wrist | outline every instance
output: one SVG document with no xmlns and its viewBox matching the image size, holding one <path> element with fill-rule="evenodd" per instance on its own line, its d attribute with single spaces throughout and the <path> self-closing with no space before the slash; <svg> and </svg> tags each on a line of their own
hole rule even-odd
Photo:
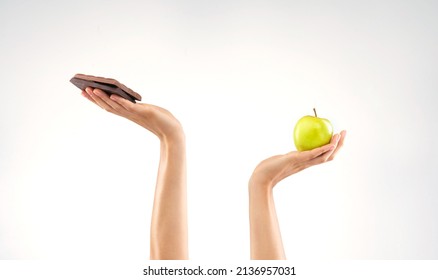
<svg viewBox="0 0 438 280">
<path fill-rule="evenodd" d="M 162 154 L 166 156 L 166 157 L 181 158 L 185 158 L 186 148 L 185 136 L 182 130 L 180 131 L 175 131 L 174 133 L 161 136 L 159 136 L 161 149 Z"/>
<path fill-rule="evenodd" d="M 272 189 L 274 188 L 276 184 L 271 180 L 269 180 L 260 176 L 257 175 L 259 174 L 253 174 L 250 179 L 248 185 L 250 193 L 253 192 L 259 192 L 263 193 L 268 194 L 272 193 Z"/>
<path fill-rule="evenodd" d="M 181 127 L 177 129 L 174 129 L 171 133 L 163 134 L 158 136 L 162 144 L 168 147 L 185 147 L 185 145 L 186 139 L 185 134 Z"/>
</svg>

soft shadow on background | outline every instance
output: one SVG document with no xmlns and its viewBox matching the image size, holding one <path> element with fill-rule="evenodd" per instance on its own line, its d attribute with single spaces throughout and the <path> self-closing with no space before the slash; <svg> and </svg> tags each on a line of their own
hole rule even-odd
<svg viewBox="0 0 438 280">
<path fill-rule="evenodd" d="M 55 259 L 100 258 L 147 259 L 149 250 L 149 228 L 153 191 L 158 163 L 158 142 L 153 135 L 132 123 L 109 114 L 85 100 L 69 80 L 76 72 L 115 78 L 140 93 L 144 101 L 167 108 L 181 120 L 187 136 L 188 150 L 190 255 L 193 260 L 245 260 L 249 258 L 249 240 L 247 182 L 256 163 L 270 156 L 294 150 L 292 133 L 295 122 L 316 107 L 320 116 L 332 120 L 336 131 L 348 129 L 347 145 L 335 161 L 304 171 L 281 183 L 275 190 L 277 210 L 288 259 L 438 259 L 438 191 L 436 187 L 437 153 L 437 113 L 434 96 L 437 91 L 438 3 L 434 1 L 58 1 L 8 1 L 0 1 L 0 74 L 2 87 L 0 109 L 0 259 Z"/>
</svg>

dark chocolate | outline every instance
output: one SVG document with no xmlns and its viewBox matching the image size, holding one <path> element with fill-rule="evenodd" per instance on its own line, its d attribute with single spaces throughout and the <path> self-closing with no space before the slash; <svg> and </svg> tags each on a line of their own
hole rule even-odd
<svg viewBox="0 0 438 280">
<path fill-rule="evenodd" d="M 106 78 L 87 75 L 80 74 L 76 74 L 70 81 L 72 83 L 80 89 L 84 91 L 86 87 L 97 88 L 102 90 L 108 94 L 116 94 L 134 103 L 138 100 L 139 101 L 141 100 L 141 96 L 137 93 L 115 80 Z"/>
</svg>

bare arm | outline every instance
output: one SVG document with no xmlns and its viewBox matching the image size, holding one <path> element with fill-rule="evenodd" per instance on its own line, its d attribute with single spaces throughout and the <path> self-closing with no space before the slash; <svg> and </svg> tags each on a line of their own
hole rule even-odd
<svg viewBox="0 0 438 280">
<path fill-rule="evenodd" d="M 160 139 L 160 160 L 157 178 L 151 224 L 150 259 L 188 259 L 188 238 L 186 192 L 186 159 L 185 136 L 181 124 L 171 113 L 164 109 L 153 105 L 141 103 L 132 103 L 114 94 L 110 96 L 98 89 L 87 88 L 82 95 L 107 111 L 131 120 L 155 134 Z"/>
<path fill-rule="evenodd" d="M 161 141 L 160 161 L 157 179 L 153 209 L 151 222 L 150 259 L 169 259 L 173 260 L 184 259 L 188 259 L 188 241 L 186 193 L 186 166 L 185 143 L 183 139 L 175 143 L 167 141 Z"/>
<path fill-rule="evenodd" d="M 330 144 L 324 146 L 310 151 L 300 152 L 292 152 L 287 154 L 274 156 L 263 161 L 256 167 L 249 181 L 249 207 L 250 225 L 251 259 L 278 260 L 286 258 L 284 250 L 273 198 L 273 189 L 277 183 L 291 175 L 312 166 L 332 160 L 342 146 L 347 132 L 343 131 L 333 136 Z"/>
</svg>

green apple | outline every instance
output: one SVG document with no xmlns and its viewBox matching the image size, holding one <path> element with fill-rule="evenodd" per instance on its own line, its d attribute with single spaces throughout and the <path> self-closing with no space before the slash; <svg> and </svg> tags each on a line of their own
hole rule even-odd
<svg viewBox="0 0 438 280">
<path fill-rule="evenodd" d="M 331 124 L 329 120 L 318 117 L 315 109 L 313 109 L 315 116 L 305 116 L 300 119 L 297 123 L 294 129 L 294 142 L 296 147 L 298 151 L 304 151 L 313 149 L 330 143 L 333 133 L 333 129 Z"/>
</svg>

